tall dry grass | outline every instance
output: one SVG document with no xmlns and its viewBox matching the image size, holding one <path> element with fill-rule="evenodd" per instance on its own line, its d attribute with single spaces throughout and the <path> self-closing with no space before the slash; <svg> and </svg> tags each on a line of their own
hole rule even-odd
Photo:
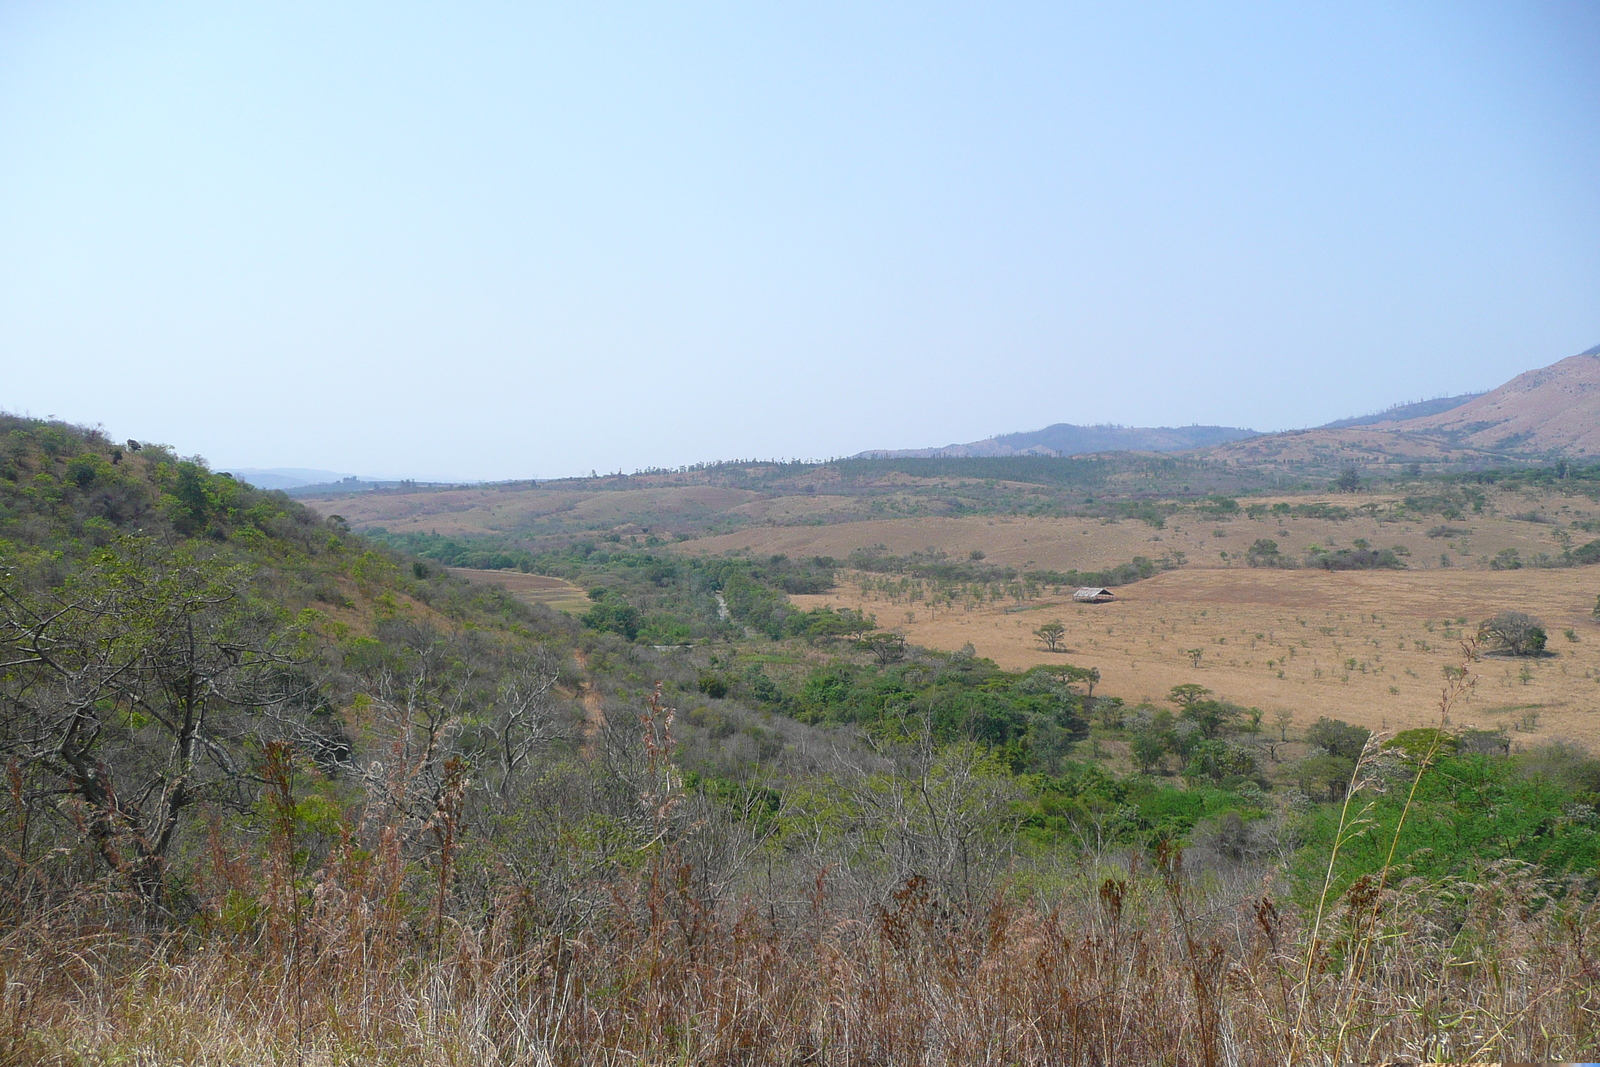
<svg viewBox="0 0 1600 1067">
<path fill-rule="evenodd" d="M 253 853 L 217 826 L 190 890 L 199 907 L 187 925 L 157 925 L 113 880 L 52 883 L 13 855 L 16 877 L 0 919 L 0 1063 L 21 1065 L 478 1064 L 978 1065 L 1141 1064 L 1199 1065 L 1338 1064 L 1386 1059 L 1548 1061 L 1600 1054 L 1600 912 L 1587 886 L 1550 886 L 1527 867 L 1503 863 L 1472 883 L 1367 877 L 1335 897 L 1331 872 L 1315 909 L 1293 908 L 1273 868 L 1192 870 L 1174 847 L 1084 866 L 1043 895 L 1003 881 L 976 901 L 912 876 L 879 900 L 822 866 L 799 899 L 722 893 L 677 847 L 672 823 L 683 797 L 670 757 L 672 714 L 654 699 L 643 718 L 642 863 L 582 887 L 581 905 L 544 899 L 513 876 L 457 886 L 464 774 L 441 775 L 431 815 L 374 799 L 313 864 L 301 839 L 291 752 L 267 751 L 260 838 Z M 1371 765 L 1364 757 L 1349 794 L 1358 798 Z M 1360 799 L 1350 800 L 1349 832 L 1361 832 Z"/>
<path fill-rule="evenodd" d="M 1265 890 L 1247 893 L 1185 877 L 1179 854 L 1166 854 L 1155 872 L 1136 869 L 1090 881 L 1044 906 L 1000 892 L 977 915 L 957 919 L 915 878 L 879 907 L 832 899 L 822 876 L 810 901 L 787 916 L 754 900 L 720 908 L 696 896 L 692 871 L 661 865 L 612 890 L 612 903 L 582 929 L 558 935 L 528 920 L 540 907 L 509 889 L 477 923 L 451 918 L 436 942 L 429 907 L 406 910 L 384 856 L 329 865 L 298 912 L 265 888 L 252 928 L 157 935 L 88 922 L 94 900 L 6 931 L 0 1041 L 4 1062 L 20 1064 L 657 1064 L 1248 1064 L 1360 1062 L 1385 1058 L 1553 1060 L 1595 1053 L 1600 994 L 1595 906 L 1553 899 L 1526 870 L 1506 866 L 1479 883 L 1435 886 L 1406 883 L 1339 901 L 1317 938 Z M 1350 972 L 1352 946 L 1368 944 L 1359 973 Z"/>
</svg>

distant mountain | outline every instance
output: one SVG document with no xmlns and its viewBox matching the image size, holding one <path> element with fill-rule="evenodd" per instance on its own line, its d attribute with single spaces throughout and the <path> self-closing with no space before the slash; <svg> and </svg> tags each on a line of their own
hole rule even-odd
<svg viewBox="0 0 1600 1067">
<path fill-rule="evenodd" d="M 1527 372 L 1499 387 L 1446 412 L 1400 422 L 1393 428 L 1406 433 L 1431 437 L 1467 447 L 1526 454 L 1560 454 L 1572 457 L 1600 457 L 1600 345 L 1539 370 Z"/>
<path fill-rule="evenodd" d="M 253 468 L 234 468 L 229 472 L 240 480 L 248 482 L 260 489 L 283 490 L 308 485 L 339 482 L 354 475 L 322 470 L 289 468 L 258 469 Z"/>
<path fill-rule="evenodd" d="M 866 451 L 853 458 L 979 457 L 1023 455 L 1068 455 L 1112 451 L 1141 451 L 1172 452 L 1206 447 L 1259 436 L 1257 431 L 1242 428 L 1198 425 L 1183 427 L 1129 427 L 1113 425 L 1083 426 L 1061 423 L 1040 430 L 999 435 L 980 441 L 934 448 Z"/>
<path fill-rule="evenodd" d="M 1318 429 L 1340 429 L 1413 419 L 1443 413 L 1463 405 L 1485 394 L 1479 393 L 1470 393 L 1451 397 L 1443 397 L 1420 401 L 1397 404 L 1381 412 L 1373 414 L 1336 420 L 1318 427 Z"/>
<path fill-rule="evenodd" d="M 1422 463 L 1434 469 L 1479 469 L 1512 463 L 1547 462 L 1553 458 L 1600 459 L 1600 345 L 1544 368 L 1527 372 L 1486 393 L 1399 406 L 1375 417 L 1339 421 L 1320 428 L 1265 435 L 1204 450 L 1200 457 L 1228 466 L 1273 469 L 1289 477 L 1329 477 L 1348 465 L 1379 469 L 1403 463 Z M 1429 405 L 1448 405 L 1444 410 L 1425 411 Z"/>
</svg>

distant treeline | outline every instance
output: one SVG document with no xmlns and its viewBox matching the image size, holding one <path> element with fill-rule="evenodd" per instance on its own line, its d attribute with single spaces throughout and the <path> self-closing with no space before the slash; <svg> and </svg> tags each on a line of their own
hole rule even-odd
<svg viewBox="0 0 1600 1067">
<path fill-rule="evenodd" d="M 1019 572 L 1017 568 L 986 563 L 982 559 L 956 560 L 937 550 L 895 556 L 880 545 L 867 549 L 858 549 L 849 556 L 847 566 L 874 573 L 903 575 L 939 583 L 989 584 L 1020 580 L 1035 585 L 1064 586 L 1112 586 L 1128 584 L 1183 565 L 1185 558 L 1181 551 L 1154 561 L 1142 556 L 1108 569 L 1094 571 L 1034 569 Z"/>
<path fill-rule="evenodd" d="M 846 479 L 876 477 L 896 472 L 919 478 L 962 478 L 1019 482 L 1043 485 L 1092 487 L 1102 485 L 1113 465 L 1102 459 L 1064 458 L 1041 456 L 998 457 L 863 458 L 842 460 L 833 464 Z"/>
</svg>

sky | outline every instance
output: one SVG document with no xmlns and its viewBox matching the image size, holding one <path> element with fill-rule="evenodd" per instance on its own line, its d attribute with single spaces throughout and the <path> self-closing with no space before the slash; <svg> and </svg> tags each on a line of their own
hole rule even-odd
<svg viewBox="0 0 1600 1067">
<path fill-rule="evenodd" d="M 303 467 L 442 480 L 541 477 L 750 457 L 814 458 L 965 441 L 1062 422 L 1295 428 L 1378 410 L 1400 401 L 1485 389 L 1600 343 L 1600 6 L 1589 2 L 945 4 L 776 4 L 106 3 L 0 0 L 0 409 L 93 425 L 236 467 Z"/>
</svg>

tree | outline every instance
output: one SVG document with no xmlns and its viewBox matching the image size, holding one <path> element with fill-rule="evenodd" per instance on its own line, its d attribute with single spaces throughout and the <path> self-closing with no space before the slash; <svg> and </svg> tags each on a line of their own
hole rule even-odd
<svg viewBox="0 0 1600 1067">
<path fill-rule="evenodd" d="M 1159 731 L 1152 729 L 1147 729 L 1135 733 L 1131 738 L 1130 747 L 1131 756 L 1141 772 L 1147 773 L 1160 762 L 1167 749 L 1167 742 Z"/>
<path fill-rule="evenodd" d="M 1494 648 L 1514 656 L 1538 656 L 1543 654 L 1547 643 L 1547 634 L 1541 622 L 1522 612 L 1503 612 L 1482 623 L 1480 627 L 1480 636 Z"/>
<path fill-rule="evenodd" d="M 1329 754 L 1311 757 L 1300 762 L 1294 769 L 1302 792 L 1312 796 L 1325 789 L 1328 801 L 1335 802 L 1342 798 L 1347 789 L 1355 770 L 1356 762 L 1344 757 Z"/>
<path fill-rule="evenodd" d="M 77 831 L 111 872 L 124 880 L 151 912 L 166 908 L 167 866 L 189 809 L 203 800 L 244 809 L 253 802 L 251 756 L 272 739 L 317 740 L 295 712 L 308 706 L 309 684 L 297 678 L 289 651 L 294 634 L 280 627 L 269 610 L 252 602 L 246 572 L 183 550 L 166 551 L 143 539 L 124 538 L 97 553 L 83 570 L 52 591 L 31 592 L 10 572 L 0 572 L 0 697 L 8 711 L 0 728 L 0 750 L 26 768 L 25 788 Z"/>
<path fill-rule="evenodd" d="M 1222 701 L 1206 699 L 1194 701 L 1184 705 L 1180 714 L 1181 719 L 1195 723 L 1207 739 L 1214 738 L 1224 725 L 1238 715 L 1240 708 Z"/>
<path fill-rule="evenodd" d="M 1246 563 L 1252 567 L 1280 568 L 1290 565 L 1290 561 L 1282 555 L 1278 543 L 1274 540 L 1263 538 L 1254 541 L 1246 553 Z"/>
<path fill-rule="evenodd" d="M 1361 487 L 1360 475 L 1356 467 L 1352 464 L 1347 464 L 1343 468 L 1335 484 L 1339 491 L 1353 493 L 1359 491 Z"/>
<path fill-rule="evenodd" d="M 864 638 L 859 643 L 874 655 L 880 666 L 896 662 L 904 657 L 906 642 L 902 635 L 891 632 L 878 632 Z"/>
<path fill-rule="evenodd" d="M 1034 635 L 1044 643 L 1049 652 L 1057 652 L 1067 630 L 1060 620 L 1052 620 L 1033 631 Z"/>
<path fill-rule="evenodd" d="M 1069 689 L 1080 684 L 1085 687 L 1084 700 L 1092 700 L 1094 687 L 1100 679 L 1098 668 L 1086 668 L 1068 664 L 1053 664 L 1038 667 L 1030 671 L 1030 675 L 1036 675 L 1054 679 L 1056 683 Z"/>
<path fill-rule="evenodd" d="M 1167 698 L 1169 702 L 1185 708 L 1212 695 L 1212 690 L 1194 683 L 1186 683 L 1172 687 Z"/>
<path fill-rule="evenodd" d="M 641 621 L 640 613 L 635 607 L 606 596 L 581 617 L 584 624 L 594 630 L 617 633 L 630 642 L 637 638 Z"/>
<path fill-rule="evenodd" d="M 1371 735 L 1369 730 L 1353 724 L 1324 716 L 1319 718 L 1306 730 L 1305 741 L 1317 746 L 1329 754 L 1354 761 L 1359 759 Z"/>
<path fill-rule="evenodd" d="M 1228 778 L 1254 775 L 1257 769 L 1254 756 L 1246 748 L 1218 740 L 1205 740 L 1192 748 L 1184 769 L 1184 776 L 1190 780 L 1207 779 L 1219 783 Z"/>
</svg>

